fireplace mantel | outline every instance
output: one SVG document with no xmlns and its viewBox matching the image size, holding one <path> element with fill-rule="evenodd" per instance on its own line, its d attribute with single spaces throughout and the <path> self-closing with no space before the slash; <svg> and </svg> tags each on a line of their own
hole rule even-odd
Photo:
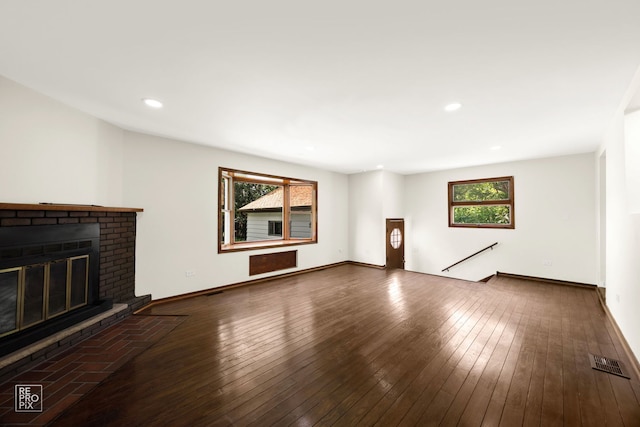
<svg viewBox="0 0 640 427">
<path fill-rule="evenodd" d="M 41 203 L 37 204 L 17 203 L 0 203 L 0 210 L 32 211 L 71 211 L 75 212 L 79 211 L 92 212 L 143 212 L 143 208 L 115 207 L 111 207 L 95 205 L 58 204 L 54 203 Z"/>
</svg>

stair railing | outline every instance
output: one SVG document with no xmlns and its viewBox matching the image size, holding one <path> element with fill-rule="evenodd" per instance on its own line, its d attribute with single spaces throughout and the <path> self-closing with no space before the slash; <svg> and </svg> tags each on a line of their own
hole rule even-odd
<svg viewBox="0 0 640 427">
<path fill-rule="evenodd" d="M 442 272 L 446 272 L 445 271 L 449 272 L 450 268 L 451 268 L 475 256 L 485 251 L 490 249 L 493 250 L 493 247 L 497 245 L 499 243 L 497 242 L 494 243 L 468 256 L 454 263 L 443 269 L 442 268 Z"/>
</svg>

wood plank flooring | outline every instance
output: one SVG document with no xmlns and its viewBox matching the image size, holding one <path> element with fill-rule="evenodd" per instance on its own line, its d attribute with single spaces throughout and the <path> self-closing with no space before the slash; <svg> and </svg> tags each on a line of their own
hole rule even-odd
<svg viewBox="0 0 640 427">
<path fill-rule="evenodd" d="M 397 270 L 390 271 L 347 265 L 153 307 L 147 314 L 189 316 L 166 337 L 113 374 L 55 421 L 56 426 L 100 425 L 269 426 L 355 425 L 542 426 L 640 426 L 640 389 L 636 376 L 630 380 L 590 369 L 587 352 L 618 359 L 631 367 L 597 300 L 596 290 L 506 278 L 493 279 L 488 283 L 474 283 Z"/>
</svg>

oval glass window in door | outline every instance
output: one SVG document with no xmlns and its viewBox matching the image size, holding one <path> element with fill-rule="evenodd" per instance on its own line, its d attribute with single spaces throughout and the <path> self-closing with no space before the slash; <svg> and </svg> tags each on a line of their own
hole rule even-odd
<svg viewBox="0 0 640 427">
<path fill-rule="evenodd" d="M 397 249 L 401 246 L 402 240 L 402 235 L 401 231 L 397 228 L 394 228 L 391 233 L 390 236 L 390 243 L 393 249 Z"/>
</svg>

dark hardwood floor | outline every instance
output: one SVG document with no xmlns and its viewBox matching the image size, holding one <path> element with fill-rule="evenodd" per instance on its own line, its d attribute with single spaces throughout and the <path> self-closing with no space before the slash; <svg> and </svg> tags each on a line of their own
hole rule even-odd
<svg viewBox="0 0 640 427">
<path fill-rule="evenodd" d="M 634 374 L 631 380 L 591 369 L 587 352 L 620 359 L 631 367 L 592 289 L 500 278 L 486 283 L 473 283 L 397 270 L 390 271 L 347 265 L 157 306 L 147 310 L 149 314 L 189 316 L 166 337 L 115 372 L 54 422 L 55 426 L 108 425 L 173 426 L 364 425 L 565 426 L 640 426 L 640 386 Z"/>
</svg>

